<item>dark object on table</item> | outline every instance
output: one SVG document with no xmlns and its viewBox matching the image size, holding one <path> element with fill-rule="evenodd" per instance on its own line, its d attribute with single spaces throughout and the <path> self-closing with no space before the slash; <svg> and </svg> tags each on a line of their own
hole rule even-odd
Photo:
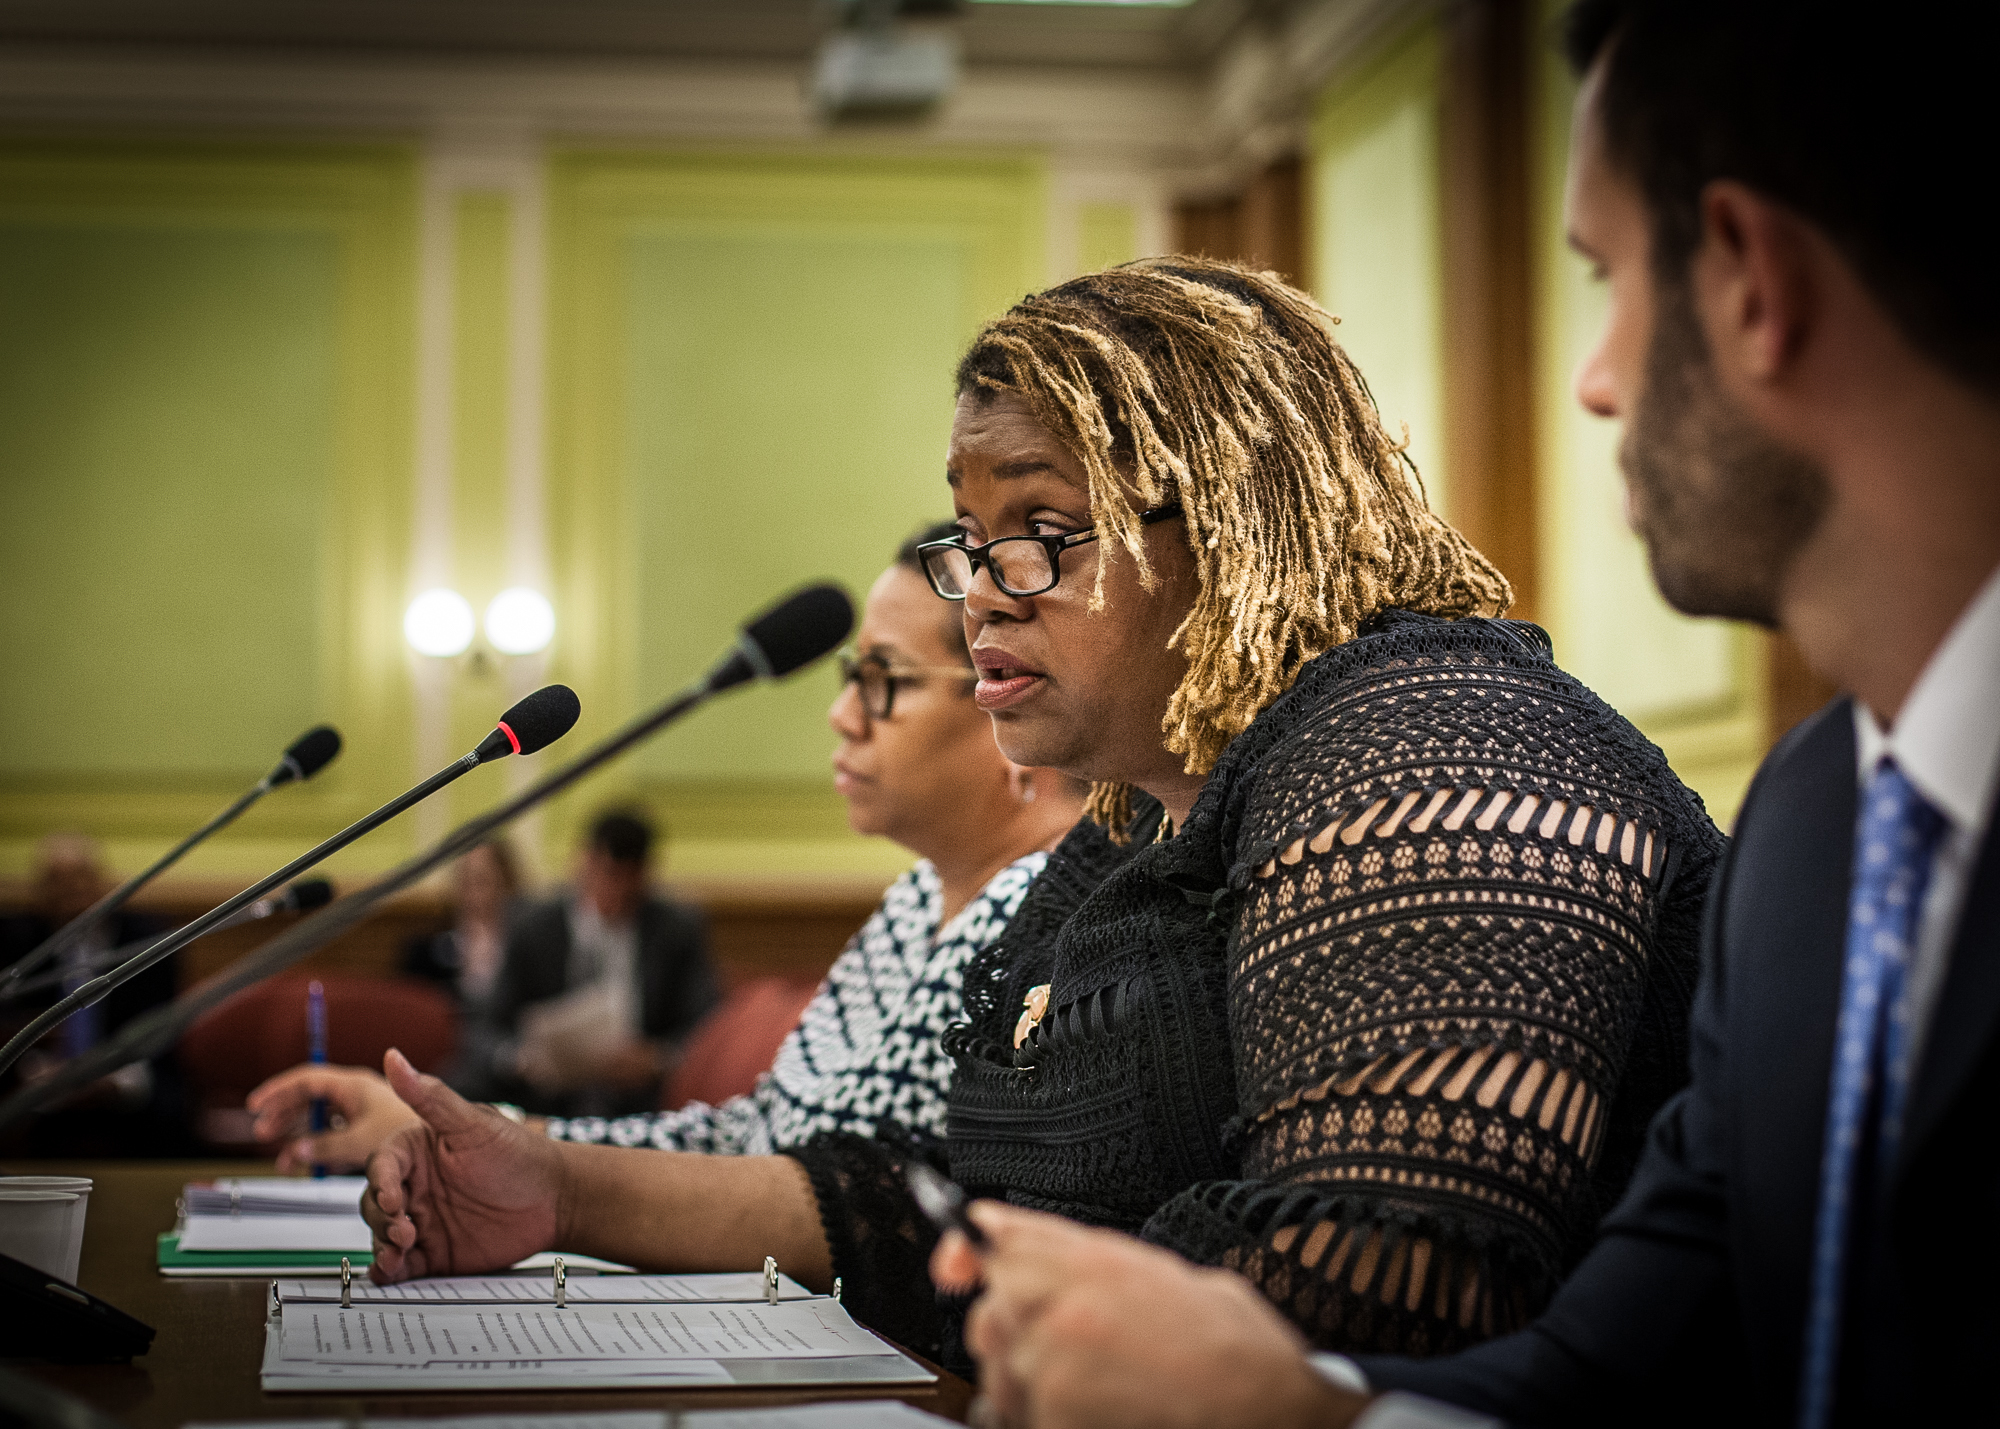
<svg viewBox="0 0 2000 1429">
<path fill-rule="evenodd" d="M 155 1336 L 154 1329 L 70 1284 L 12 1257 L 0 1255 L 0 1341 L 9 1357 L 29 1357 L 76 1363 L 123 1362 L 146 1352 Z M 11 1414 L 13 1408 L 10 1396 L 0 1398 Z M 29 1422 L 70 1422 L 65 1420 L 33 1420 Z"/>
</svg>

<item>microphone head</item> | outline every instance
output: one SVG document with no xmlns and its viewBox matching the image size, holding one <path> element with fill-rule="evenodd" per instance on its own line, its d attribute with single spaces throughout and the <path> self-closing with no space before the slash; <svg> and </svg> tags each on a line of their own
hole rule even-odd
<svg viewBox="0 0 2000 1429">
<path fill-rule="evenodd" d="M 332 884 L 324 878 L 311 878 L 296 881 L 289 886 L 282 900 L 284 906 L 291 911 L 310 912 L 330 902 L 333 896 Z"/>
<path fill-rule="evenodd" d="M 837 585 L 820 584 L 798 591 L 744 627 L 734 650 L 710 676 L 710 688 L 717 691 L 754 678 L 775 678 L 787 675 L 838 647 L 852 629 L 855 614 L 849 597 Z"/>
<path fill-rule="evenodd" d="M 539 689 L 511 707 L 475 751 L 483 761 L 515 754 L 533 754 L 560 738 L 574 726 L 580 714 L 580 701 L 568 686 L 554 684 Z"/>
<path fill-rule="evenodd" d="M 330 725 L 320 725 L 306 732 L 289 746 L 269 780 L 272 788 L 290 782 L 308 780 L 338 755 L 342 747 L 341 736 Z"/>
</svg>

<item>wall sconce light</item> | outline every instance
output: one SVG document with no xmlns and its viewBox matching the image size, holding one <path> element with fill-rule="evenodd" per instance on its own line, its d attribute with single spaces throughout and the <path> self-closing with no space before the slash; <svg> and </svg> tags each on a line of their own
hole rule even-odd
<svg viewBox="0 0 2000 1429">
<path fill-rule="evenodd" d="M 478 627 L 472 606 L 456 591 L 438 587 L 418 595 L 404 612 L 403 631 L 408 645 L 419 654 L 441 658 L 457 657 L 472 647 Z M 507 656 L 530 655 L 546 649 L 555 631 L 555 611 L 546 597 L 530 587 L 514 587 L 501 591 L 488 605 L 484 621 L 486 640 L 494 652 Z M 475 650 L 474 670 L 482 669 L 487 658 L 485 650 Z"/>
<path fill-rule="evenodd" d="M 555 616 L 548 598 L 529 587 L 513 587 L 500 592 L 489 605 L 485 614 L 484 627 L 488 641 L 499 652 L 509 655 L 533 654 L 546 648 L 552 639 L 555 628 Z"/>
<path fill-rule="evenodd" d="M 403 630 L 407 643 L 420 654 L 436 657 L 450 657 L 463 653 L 471 644 L 475 631 L 474 613 L 469 603 L 454 590 L 436 588 L 419 594 L 407 608 L 403 621 Z"/>
</svg>

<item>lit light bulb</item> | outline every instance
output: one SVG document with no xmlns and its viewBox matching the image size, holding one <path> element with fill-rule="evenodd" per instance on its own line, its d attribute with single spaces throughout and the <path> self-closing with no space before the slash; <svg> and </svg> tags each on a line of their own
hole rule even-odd
<svg viewBox="0 0 2000 1429">
<path fill-rule="evenodd" d="M 485 629 L 488 640 L 496 650 L 509 655 L 531 654 L 546 648 L 555 632 L 555 617 L 551 604 L 540 592 L 528 587 L 514 587 L 501 591 L 488 606 L 485 617 Z"/>
<path fill-rule="evenodd" d="M 475 632 L 474 612 L 468 602 L 455 591 L 439 588 L 419 594 L 407 608 L 403 622 L 404 635 L 410 646 L 421 654 L 438 657 L 456 656 L 468 648 Z"/>
</svg>

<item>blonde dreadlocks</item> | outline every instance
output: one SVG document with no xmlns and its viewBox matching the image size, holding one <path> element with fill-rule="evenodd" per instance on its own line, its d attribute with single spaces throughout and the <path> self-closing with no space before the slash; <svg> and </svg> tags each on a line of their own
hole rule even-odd
<svg viewBox="0 0 2000 1429">
<path fill-rule="evenodd" d="M 1171 639 L 1190 661 L 1162 722 L 1168 749 L 1184 755 L 1189 774 L 1204 774 L 1265 706 L 1291 686 L 1305 662 L 1354 637 L 1367 619 L 1392 606 L 1449 618 L 1504 613 L 1513 593 L 1499 571 L 1429 508 L 1420 479 L 1399 443 L 1387 436 L 1366 384 L 1332 335 L 1333 316 L 1276 276 L 1205 258 L 1152 258 L 1084 276 L 1024 300 L 981 332 L 957 370 L 960 393 L 1018 393 L 1042 425 L 1078 455 L 1086 471 L 1095 532 L 1128 552 L 1147 591 L 1159 584 L 1142 547 L 1141 512 L 1177 499 L 1183 511 L 1200 587 L 1192 608 Z M 1088 806 L 1091 815 L 1119 830 L 1129 815 L 1129 787 L 1099 783 Z M 1100 562 L 1091 609 L 1102 609 L 1104 566 Z"/>
</svg>

